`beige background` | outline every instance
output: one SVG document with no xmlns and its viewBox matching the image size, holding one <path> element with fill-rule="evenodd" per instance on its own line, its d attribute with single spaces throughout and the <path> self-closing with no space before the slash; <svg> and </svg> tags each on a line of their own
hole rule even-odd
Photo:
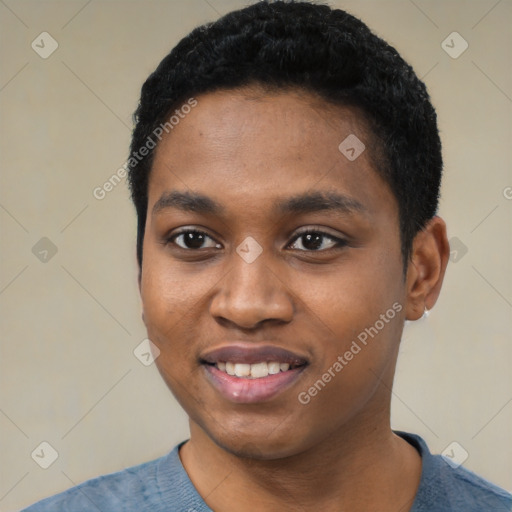
<svg viewBox="0 0 512 512">
<path fill-rule="evenodd" d="M 13 511 L 92 477 L 158 457 L 188 436 L 186 417 L 162 382 L 154 366 L 144 366 L 132 352 L 145 337 L 136 283 L 135 216 L 124 181 L 99 201 L 92 192 L 118 170 L 128 155 L 132 116 L 143 80 L 178 40 L 196 26 L 246 3 L 238 0 L 136 1 L 28 1 L 0 0 L 1 29 L 0 122 L 1 177 L 0 202 L 1 243 L 0 306 L 1 310 L 0 439 L 0 511 Z M 440 453 L 455 440 L 469 453 L 464 466 L 512 491 L 512 342 L 512 273 L 511 81 L 511 36 L 512 4 L 511 0 L 440 1 L 337 1 L 330 2 L 355 14 L 398 49 L 426 82 L 438 112 L 444 146 L 445 172 L 440 214 L 447 220 L 450 238 L 455 237 L 468 248 L 450 263 L 442 296 L 428 319 L 407 326 L 398 367 L 392 413 L 393 427 L 423 435 L 433 451 Z M 457 60 L 450 57 L 440 45 L 452 31 L 458 31 L 470 46 Z M 42 31 L 48 31 L 60 46 L 51 56 L 43 60 L 30 46 Z M 51 444 L 60 457 L 45 471 L 30 456 L 43 440 Z M 42 263 L 31 250 L 45 236 L 57 247 L 57 254 Z"/>
</svg>

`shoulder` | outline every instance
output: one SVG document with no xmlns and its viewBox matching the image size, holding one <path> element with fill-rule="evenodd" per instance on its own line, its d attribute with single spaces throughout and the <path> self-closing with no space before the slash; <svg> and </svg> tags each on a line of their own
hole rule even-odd
<svg viewBox="0 0 512 512">
<path fill-rule="evenodd" d="M 479 511 L 485 506 L 489 507 L 493 504 L 496 508 L 492 510 L 505 510 L 508 512 L 512 511 L 512 495 L 508 492 L 467 469 L 460 466 L 456 468 L 451 467 L 442 456 L 437 455 L 436 458 L 448 468 L 443 468 L 447 479 L 452 485 L 453 491 L 458 493 L 461 499 L 463 497 L 469 502 L 476 504 L 480 504 Z"/>
<path fill-rule="evenodd" d="M 497 512 L 512 512 L 512 495 L 508 492 L 449 459 L 444 456 L 431 454 L 424 440 L 417 435 L 400 432 L 395 432 L 415 446 L 420 451 L 423 466 L 420 484 L 411 512 L 453 512 L 463 510 L 467 512 L 479 512 L 486 510 Z"/>
<path fill-rule="evenodd" d="M 84 482 L 61 493 L 38 502 L 26 508 L 22 512 L 80 512 L 112 510 L 127 512 L 139 512 L 144 509 L 160 510 L 153 502 L 162 491 L 160 483 L 162 479 L 162 473 L 166 473 L 165 482 L 172 481 L 173 471 L 180 471 L 176 464 L 179 460 L 177 446 L 170 453 L 160 458 L 113 473 L 101 476 Z"/>
</svg>

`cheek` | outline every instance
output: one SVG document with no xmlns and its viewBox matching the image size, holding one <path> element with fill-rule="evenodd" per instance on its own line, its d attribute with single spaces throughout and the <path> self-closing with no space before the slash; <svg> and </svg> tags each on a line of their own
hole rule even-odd
<svg viewBox="0 0 512 512">
<path fill-rule="evenodd" d="M 212 293 L 222 276 L 221 270 L 213 267 L 198 269 L 189 264 L 172 261 L 171 257 L 149 240 L 145 248 L 141 280 L 141 296 L 145 323 L 149 339 L 160 349 L 160 355 L 156 362 L 170 375 L 182 376 L 197 370 L 197 360 L 199 348 L 203 346 L 204 337 L 209 333 L 205 311 L 208 311 Z"/>
<path fill-rule="evenodd" d="M 141 296 L 148 338 L 158 347 L 160 353 L 155 362 L 159 372 L 174 396 L 185 410 L 189 411 L 200 399 L 193 373 L 198 370 L 194 340 L 197 330 L 195 317 L 199 308 L 203 307 L 202 301 L 205 295 L 205 290 L 201 279 L 196 277 L 186 277 L 184 272 L 179 270 L 178 266 L 170 264 L 169 259 L 155 251 L 148 250 L 144 255 L 141 282 Z"/>
<path fill-rule="evenodd" d="M 364 269 L 341 269 L 329 278 L 309 281 L 307 292 L 302 298 L 307 307 L 304 311 L 306 321 L 316 318 L 315 322 L 322 330 L 322 336 L 318 336 L 321 345 L 316 352 L 318 363 L 313 365 L 310 376 L 302 387 L 302 400 L 297 396 L 299 402 L 315 411 L 314 417 L 325 416 L 326 421 L 334 406 L 340 415 L 352 414 L 369 399 L 381 382 L 387 383 L 394 364 L 403 326 L 403 289 L 396 269 L 380 265 L 378 256 L 373 262 L 364 262 Z"/>
<path fill-rule="evenodd" d="M 401 328 L 400 309 L 400 304 L 394 303 L 383 309 L 375 308 L 385 318 L 356 310 L 347 309 L 345 321 L 341 318 L 333 325 L 331 338 L 323 342 L 323 353 L 317 364 L 312 365 L 310 374 L 301 387 L 296 396 L 301 420 L 305 426 L 309 424 L 313 443 L 317 437 L 324 436 L 350 421 L 366 410 L 378 415 L 378 411 L 385 412 L 392 383 L 393 371 L 398 351 Z"/>
<path fill-rule="evenodd" d="M 313 276 L 305 280 L 298 275 L 294 277 L 295 282 L 306 282 L 308 286 L 295 290 L 305 307 L 305 313 L 318 320 L 334 338 L 341 341 L 334 344 L 337 350 L 341 350 L 348 339 L 357 337 L 359 333 L 372 326 L 396 303 L 403 305 L 404 285 L 401 280 L 401 268 L 396 262 L 396 258 L 388 254 L 380 254 L 376 251 L 366 251 L 359 257 L 353 257 L 324 275 Z M 385 320 L 394 320 L 398 313 L 395 307 Z M 386 321 L 386 332 L 390 330 Z"/>
<path fill-rule="evenodd" d="M 178 349 L 183 350 L 180 345 L 184 345 L 182 333 L 187 329 L 191 316 L 202 292 L 199 279 L 184 279 L 183 274 L 178 272 L 175 265 L 171 265 L 168 258 L 160 254 L 155 250 L 147 250 L 144 254 L 141 282 L 141 295 L 144 318 L 148 333 L 148 337 L 157 345 L 161 352 L 159 359 L 164 360 L 175 353 Z M 176 357 L 169 358 L 175 361 Z"/>
<path fill-rule="evenodd" d="M 202 275 L 191 273 L 184 265 L 174 262 L 170 257 L 148 233 L 144 246 L 144 254 L 141 279 L 141 297 L 146 321 L 154 328 L 168 328 L 175 323 L 186 319 L 188 313 L 201 299 L 207 290 L 207 286 Z"/>
</svg>

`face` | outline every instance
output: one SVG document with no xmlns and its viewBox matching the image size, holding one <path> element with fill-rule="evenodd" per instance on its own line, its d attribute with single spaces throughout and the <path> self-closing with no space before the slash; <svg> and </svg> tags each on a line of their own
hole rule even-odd
<svg viewBox="0 0 512 512">
<path fill-rule="evenodd" d="M 192 425 L 224 449 L 239 454 L 256 445 L 262 458 L 283 457 L 314 448 L 337 433 L 369 428 L 387 420 L 391 384 L 404 317 L 405 292 L 398 225 L 398 207 L 392 192 L 376 172 L 370 157 L 370 142 L 356 111 L 328 105 L 302 92 L 265 93 L 243 88 L 197 96 L 198 104 L 157 147 L 148 190 L 148 209 L 140 286 L 147 334 L 160 351 L 156 363 L 164 379 L 191 419 Z M 356 159 L 358 148 L 341 153 L 339 144 L 352 134 L 368 146 Z"/>
</svg>

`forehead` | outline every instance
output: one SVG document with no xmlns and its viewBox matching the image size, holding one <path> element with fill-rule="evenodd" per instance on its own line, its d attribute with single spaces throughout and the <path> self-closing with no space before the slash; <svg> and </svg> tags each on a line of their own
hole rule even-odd
<svg viewBox="0 0 512 512">
<path fill-rule="evenodd" d="M 149 207 L 153 206 L 162 192 L 171 188 L 200 190 L 227 201 L 241 195 L 249 198 L 259 196 L 263 200 L 283 193 L 311 190 L 318 186 L 326 190 L 338 190 L 371 203 L 371 196 L 391 192 L 375 170 L 373 143 L 362 116 L 356 109 L 332 105 L 307 92 L 294 90 L 268 92 L 253 88 L 203 94 L 197 97 L 197 106 L 184 116 L 162 140 L 157 147 L 149 184 Z"/>
<path fill-rule="evenodd" d="M 179 122 L 159 145 L 157 152 L 164 146 L 183 145 L 186 138 L 192 137 L 194 143 L 201 141 L 202 149 L 208 149 L 212 145 L 221 142 L 225 151 L 230 146 L 234 149 L 243 144 L 269 143 L 269 149 L 280 149 L 282 153 L 287 149 L 293 148 L 298 157 L 315 146 L 315 153 L 322 150 L 329 144 L 334 143 L 336 147 L 349 134 L 357 134 L 368 144 L 374 143 L 362 112 L 355 107 L 335 105 L 312 93 L 299 89 L 264 90 L 257 86 L 230 90 L 222 90 L 201 95 L 196 99 L 197 106 L 180 120 L 174 115 L 174 120 Z M 181 140 L 171 137 L 178 132 Z"/>
</svg>

